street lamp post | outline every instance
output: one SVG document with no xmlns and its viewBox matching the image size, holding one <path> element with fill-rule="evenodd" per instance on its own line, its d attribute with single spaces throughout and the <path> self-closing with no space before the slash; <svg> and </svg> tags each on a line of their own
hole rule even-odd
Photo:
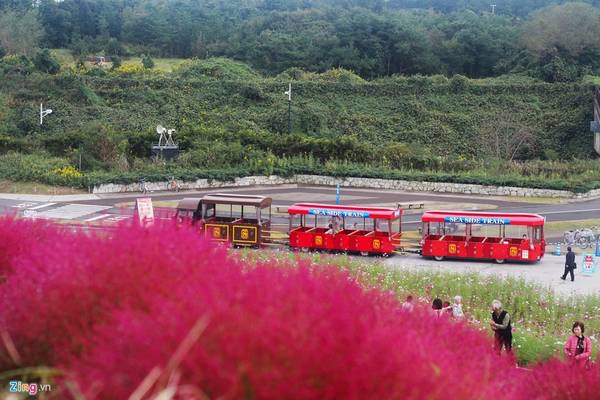
<svg viewBox="0 0 600 400">
<path fill-rule="evenodd" d="M 44 124 L 43 123 L 43 118 L 52 113 L 53 112 L 52 109 L 48 109 L 44 110 L 43 108 L 43 104 L 41 102 L 40 105 L 40 125 Z"/>
<path fill-rule="evenodd" d="M 291 134 L 292 129 L 292 125 L 291 106 L 292 97 L 291 99 L 292 90 L 290 82 L 288 89 L 289 90 L 284 93 L 285 94 L 288 96 L 288 133 Z"/>
</svg>

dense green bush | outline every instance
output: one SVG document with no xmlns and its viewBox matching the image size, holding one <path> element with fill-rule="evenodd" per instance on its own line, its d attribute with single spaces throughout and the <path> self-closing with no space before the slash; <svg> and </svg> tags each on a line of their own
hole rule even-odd
<svg viewBox="0 0 600 400">
<path fill-rule="evenodd" d="M 33 59 L 33 64 L 37 70 L 44 73 L 55 74 L 60 71 L 60 65 L 56 59 L 51 55 L 49 49 L 42 49 L 37 52 Z"/>
<path fill-rule="evenodd" d="M 212 58 L 203 60 L 195 59 L 182 63 L 175 72 L 175 74 L 185 78 L 200 78 L 207 77 L 222 80 L 238 80 L 245 81 L 256 80 L 260 76 L 246 64 L 228 59 L 224 58 Z"/>
</svg>

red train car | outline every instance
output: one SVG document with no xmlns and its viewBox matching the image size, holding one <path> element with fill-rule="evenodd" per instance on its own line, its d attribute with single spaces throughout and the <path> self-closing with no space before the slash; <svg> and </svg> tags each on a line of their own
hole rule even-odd
<svg viewBox="0 0 600 400">
<path fill-rule="evenodd" d="M 447 211 L 430 211 L 423 214 L 422 219 L 423 227 L 421 244 L 423 257 L 433 257 L 439 261 L 445 258 L 493 259 L 498 263 L 506 261 L 522 261 L 533 262 L 538 261 L 544 256 L 546 244 L 544 238 L 544 217 L 536 214 L 517 214 L 486 212 Z"/>
<path fill-rule="evenodd" d="M 298 203 L 288 208 L 289 220 L 289 247 L 305 250 L 314 249 L 322 249 L 349 252 L 357 252 L 363 255 L 373 254 L 390 255 L 400 246 L 402 232 L 401 227 L 402 208 L 360 207 L 307 203 Z"/>
</svg>

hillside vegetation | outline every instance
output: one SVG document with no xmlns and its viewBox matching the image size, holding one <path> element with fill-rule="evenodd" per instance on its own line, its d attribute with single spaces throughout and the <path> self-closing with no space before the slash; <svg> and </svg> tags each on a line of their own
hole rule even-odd
<svg viewBox="0 0 600 400">
<path fill-rule="evenodd" d="M 535 182 L 540 175 L 552 179 L 570 179 L 575 172 L 579 177 L 574 190 L 592 187 L 599 178 L 592 162 L 562 164 L 551 160 L 590 157 L 591 134 L 586 132 L 591 118 L 591 83 L 550 84 L 517 77 L 473 80 L 458 75 L 449 79 L 442 76 L 399 76 L 367 81 L 347 70 L 333 69 L 320 74 L 290 69 L 274 78 L 266 78 L 245 64 L 221 58 L 183 61 L 170 74 L 142 68 L 141 64 L 127 63 L 112 71 L 99 68 L 71 67 L 56 75 L 34 73 L 22 59 L 5 57 L 1 65 L 0 138 L 5 155 L 0 157 L 7 179 L 41 179 L 49 182 L 84 186 L 83 177 L 76 174 L 52 173 L 67 165 L 81 166 L 82 172 L 103 171 L 112 177 L 130 173 L 128 180 L 135 180 L 140 175 L 162 171 L 193 179 L 200 169 L 226 169 L 234 172 L 220 178 L 253 173 L 290 173 L 299 172 L 398 177 L 418 173 L 438 175 L 436 179 L 486 183 L 485 177 L 509 184 L 524 184 L 574 189 L 573 185 L 561 181 Z M 148 162 L 151 144 L 158 139 L 153 129 L 159 124 L 177 129 L 176 139 L 184 152 L 179 160 L 164 167 Z M 292 85 L 292 132 L 288 134 L 288 102 L 284 93 L 290 81 Z M 40 101 L 55 110 L 40 128 L 38 116 Z M 42 170 L 23 175 L 32 168 L 24 164 L 35 164 Z M 39 177 L 58 174 L 58 181 Z M 26 160 L 13 152 L 31 155 Z M 518 182 L 528 176 L 532 176 L 531 182 Z"/>
</svg>

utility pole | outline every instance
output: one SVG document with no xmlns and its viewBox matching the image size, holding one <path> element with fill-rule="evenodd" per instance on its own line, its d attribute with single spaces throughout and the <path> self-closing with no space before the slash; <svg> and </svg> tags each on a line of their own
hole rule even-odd
<svg viewBox="0 0 600 400">
<path fill-rule="evenodd" d="M 496 4 L 492 4 L 490 5 L 491 7 L 491 13 L 494 15 L 495 14 L 495 10 Z"/>
<path fill-rule="evenodd" d="M 284 92 L 288 97 L 288 134 L 291 134 L 292 128 L 292 124 L 291 105 L 292 99 L 291 95 L 292 93 L 291 82 L 289 85 L 288 91 Z"/>
</svg>

